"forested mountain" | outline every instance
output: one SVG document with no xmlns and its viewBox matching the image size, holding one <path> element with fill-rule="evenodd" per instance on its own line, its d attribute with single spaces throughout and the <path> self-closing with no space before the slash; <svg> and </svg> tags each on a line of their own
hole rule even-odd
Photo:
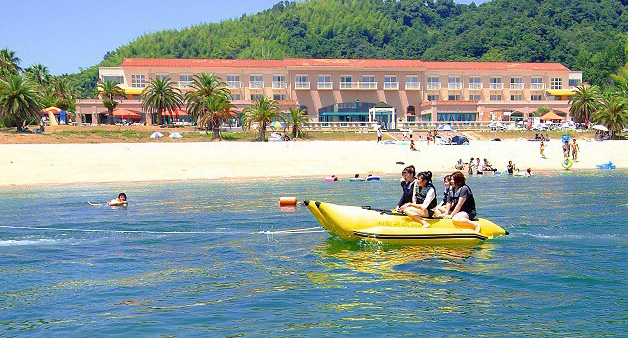
<svg viewBox="0 0 628 338">
<path fill-rule="evenodd" d="M 405 58 L 427 60 L 470 60 L 495 61 L 559 62 L 574 70 L 583 70 L 585 81 L 603 85 L 627 60 L 626 43 L 628 27 L 628 0 L 492 0 L 479 6 L 459 4 L 449 0 L 311 0 L 299 3 L 283 1 L 260 13 L 217 23 L 203 24 L 180 30 L 167 30 L 145 35 L 107 54 L 102 63 L 73 76 L 84 95 L 91 96 L 95 87 L 98 66 L 112 66 L 120 64 L 123 57 L 182 58 L 275 58 L 298 57 L 327 58 Z"/>
</svg>

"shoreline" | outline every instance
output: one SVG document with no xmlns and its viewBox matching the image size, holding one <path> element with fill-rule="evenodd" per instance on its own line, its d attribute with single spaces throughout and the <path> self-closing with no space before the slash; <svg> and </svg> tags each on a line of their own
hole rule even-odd
<svg viewBox="0 0 628 338">
<path fill-rule="evenodd" d="M 469 156 L 487 158 L 500 171 L 504 170 L 508 160 L 512 160 L 522 171 L 531 167 L 533 172 L 562 171 L 562 152 L 560 140 L 549 141 L 546 150 L 547 159 L 540 159 L 538 144 L 526 141 L 474 141 L 468 146 L 428 145 L 424 142 L 417 142 L 419 152 L 410 151 L 407 146 L 378 144 L 372 141 L 243 142 L 134 143 L 62 144 L 0 144 L 0 169 L 3 174 L 0 183 L 0 187 L 105 183 L 206 180 L 301 178 L 320 178 L 335 175 L 341 179 L 347 179 L 358 173 L 365 178 L 367 174 L 398 175 L 405 166 L 412 164 L 420 171 L 429 170 L 435 173 L 451 173 L 458 158 L 468 161 Z M 594 165 L 613 161 L 619 170 L 628 168 L 625 162 L 628 157 L 628 141 L 585 142 L 581 141 L 579 159 L 569 171 L 597 170 Z"/>
</svg>

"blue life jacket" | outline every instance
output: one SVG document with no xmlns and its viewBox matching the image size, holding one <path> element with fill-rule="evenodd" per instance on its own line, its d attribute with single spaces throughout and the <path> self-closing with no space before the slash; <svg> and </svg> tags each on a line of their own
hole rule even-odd
<svg viewBox="0 0 628 338">
<path fill-rule="evenodd" d="M 418 188 L 416 194 L 416 204 L 422 204 L 425 200 L 426 196 L 430 189 L 434 189 L 434 193 L 435 192 L 435 188 L 432 183 L 428 183 L 423 187 L 416 187 Z M 428 206 L 428 209 L 433 209 L 437 206 L 437 202 L 436 195 L 435 197 L 430 203 Z"/>
</svg>

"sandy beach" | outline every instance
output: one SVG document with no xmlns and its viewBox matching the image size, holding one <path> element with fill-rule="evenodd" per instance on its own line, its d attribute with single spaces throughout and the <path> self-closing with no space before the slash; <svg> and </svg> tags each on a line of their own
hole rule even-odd
<svg viewBox="0 0 628 338">
<path fill-rule="evenodd" d="M 334 174 L 341 178 L 361 174 L 398 174 L 404 166 L 396 163 L 414 164 L 418 170 L 430 170 L 434 172 L 452 172 L 454 164 L 461 157 L 465 162 L 471 157 L 487 158 L 499 170 L 504 170 L 509 159 L 523 170 L 531 167 L 533 171 L 552 170 L 561 170 L 562 151 L 560 140 L 549 141 L 545 151 L 547 159 L 542 159 L 539 154 L 539 143 L 526 141 L 475 141 L 469 146 L 428 145 L 424 142 L 417 142 L 419 151 L 413 152 L 407 146 L 378 144 L 372 141 L 309 141 L 264 143 L 254 142 L 223 142 L 60 144 L 0 144 L 0 170 L 2 174 L 0 186 L 12 186 L 38 184 L 60 184 L 90 182 L 118 182 L 230 178 L 328 176 Z M 595 169 L 595 165 L 612 161 L 619 168 L 626 168 L 628 163 L 628 141 L 612 141 L 596 142 L 581 140 L 579 158 L 571 170 Z"/>
</svg>

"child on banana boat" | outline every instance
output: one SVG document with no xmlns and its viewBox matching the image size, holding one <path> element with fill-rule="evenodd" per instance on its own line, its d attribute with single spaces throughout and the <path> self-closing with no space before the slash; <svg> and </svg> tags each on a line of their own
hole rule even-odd
<svg viewBox="0 0 628 338">
<path fill-rule="evenodd" d="M 478 232 L 480 231 L 480 225 L 472 220 L 476 218 L 477 212 L 473 194 L 470 188 L 466 183 L 465 175 L 461 172 L 457 171 L 451 175 L 451 184 L 455 190 L 453 197 L 452 205 L 453 209 L 450 214 L 444 214 L 442 218 L 451 218 L 454 223 L 454 225 L 473 229 Z"/>
<path fill-rule="evenodd" d="M 436 209 L 436 213 L 439 214 L 448 214 L 450 209 L 451 204 L 450 202 L 453 196 L 453 187 L 452 189 L 450 184 L 451 176 L 451 175 L 446 175 L 444 178 L 444 186 L 445 186 L 443 199 L 441 203 Z"/>
<path fill-rule="evenodd" d="M 434 216 L 435 210 L 437 203 L 435 188 L 432 183 L 432 173 L 429 171 L 425 171 L 418 174 L 415 183 L 415 190 L 414 197 L 415 201 L 407 203 L 401 206 L 400 210 L 410 217 L 423 225 L 423 227 L 428 227 L 431 225 L 422 217 L 426 217 L 430 218 Z"/>
<path fill-rule="evenodd" d="M 415 166 L 411 165 L 403 169 L 402 174 L 401 185 L 403 192 L 403 194 L 397 206 L 396 210 L 400 211 L 400 208 L 404 205 L 408 203 L 417 201 L 414 194 L 416 180 L 415 173 Z"/>
</svg>

